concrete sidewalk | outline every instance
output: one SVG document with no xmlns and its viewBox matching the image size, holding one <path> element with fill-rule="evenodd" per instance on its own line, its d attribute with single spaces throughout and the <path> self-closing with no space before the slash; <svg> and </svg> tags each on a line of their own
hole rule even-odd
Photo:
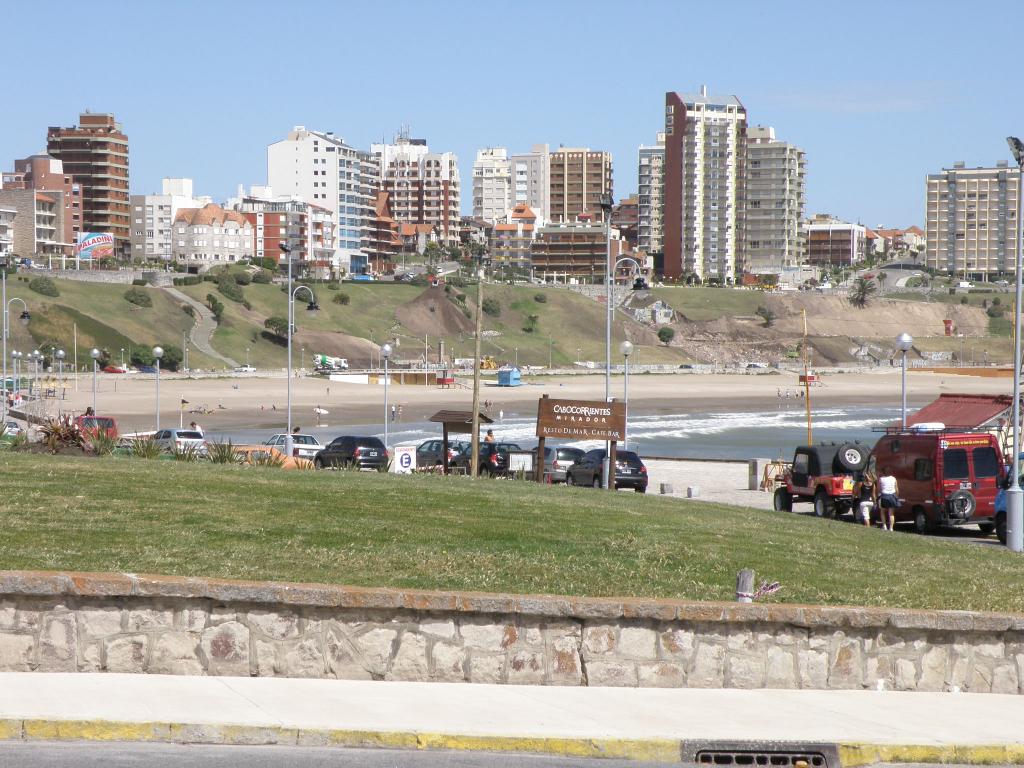
<svg viewBox="0 0 1024 768">
<path fill-rule="evenodd" d="M 0 673 L 0 740 L 107 740 L 205 743 L 370 746 L 417 749 L 466 749 L 680 762 L 682 742 L 693 740 L 814 742 L 837 745 L 843 766 L 880 762 L 1024 763 L 1024 695 L 835 691 L 659 689 L 507 686 L 429 683 L 69 673 Z"/>
</svg>

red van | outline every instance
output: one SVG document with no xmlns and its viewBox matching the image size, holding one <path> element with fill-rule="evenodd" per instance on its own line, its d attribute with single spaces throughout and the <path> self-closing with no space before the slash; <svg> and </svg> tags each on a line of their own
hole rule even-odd
<svg viewBox="0 0 1024 768">
<path fill-rule="evenodd" d="M 1004 481 L 1006 470 L 1001 449 L 996 436 L 985 432 L 948 431 L 937 429 L 933 431 L 906 430 L 884 435 L 876 444 L 869 460 L 869 467 L 880 477 L 888 467 L 897 480 L 901 505 L 896 511 L 896 522 L 912 522 L 917 533 L 928 533 L 941 526 L 958 526 L 976 523 L 983 534 L 990 534 L 995 528 L 995 498 Z"/>
<path fill-rule="evenodd" d="M 111 438 L 117 438 L 119 433 L 116 421 L 111 417 L 104 416 L 80 415 L 74 419 L 74 423 L 78 426 L 81 431 L 88 434 L 103 432 Z"/>
</svg>

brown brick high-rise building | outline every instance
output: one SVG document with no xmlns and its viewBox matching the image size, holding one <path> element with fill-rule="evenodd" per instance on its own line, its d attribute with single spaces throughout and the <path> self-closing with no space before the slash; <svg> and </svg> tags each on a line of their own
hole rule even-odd
<svg viewBox="0 0 1024 768">
<path fill-rule="evenodd" d="M 47 137 L 47 153 L 62 161 L 64 171 L 82 186 L 82 232 L 110 233 L 116 239 L 116 252 L 127 253 L 129 246 L 130 222 L 129 179 L 129 141 L 112 114 L 97 114 L 86 112 L 80 115 L 78 127 L 49 127 Z"/>
<path fill-rule="evenodd" d="M 604 214 L 600 203 L 602 194 L 612 194 L 612 157 L 610 153 L 594 151 L 584 148 L 568 148 L 562 147 L 550 153 L 550 212 L 552 223 L 575 223 L 582 214 L 589 214 L 594 221 L 603 222 Z"/>
</svg>

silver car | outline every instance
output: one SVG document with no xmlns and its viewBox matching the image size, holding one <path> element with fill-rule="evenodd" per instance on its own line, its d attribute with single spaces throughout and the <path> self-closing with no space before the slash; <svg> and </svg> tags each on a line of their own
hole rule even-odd
<svg viewBox="0 0 1024 768">
<path fill-rule="evenodd" d="M 179 429 L 175 428 L 157 431 L 153 436 L 154 443 L 162 449 L 168 452 L 180 451 L 189 447 L 193 448 L 202 454 L 206 454 L 206 444 L 202 432 L 190 429 Z"/>
<path fill-rule="evenodd" d="M 301 434 L 292 434 L 292 453 L 293 457 L 312 460 L 324 447 L 317 438 L 311 435 Z M 286 434 L 283 433 L 274 435 L 263 444 L 273 446 L 283 453 L 285 449 Z"/>
<path fill-rule="evenodd" d="M 569 447 L 545 447 L 544 470 L 546 478 L 552 483 L 565 483 L 568 468 L 580 459 L 586 453 L 582 449 Z"/>
</svg>

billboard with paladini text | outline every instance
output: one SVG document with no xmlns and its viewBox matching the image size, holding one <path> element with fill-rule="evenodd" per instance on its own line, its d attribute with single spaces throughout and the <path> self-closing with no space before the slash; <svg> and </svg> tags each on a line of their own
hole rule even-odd
<svg viewBox="0 0 1024 768">
<path fill-rule="evenodd" d="M 112 257 L 114 253 L 115 238 L 110 234 L 104 233 L 81 233 L 75 249 L 75 256 L 82 260 L 99 260 Z"/>
</svg>

